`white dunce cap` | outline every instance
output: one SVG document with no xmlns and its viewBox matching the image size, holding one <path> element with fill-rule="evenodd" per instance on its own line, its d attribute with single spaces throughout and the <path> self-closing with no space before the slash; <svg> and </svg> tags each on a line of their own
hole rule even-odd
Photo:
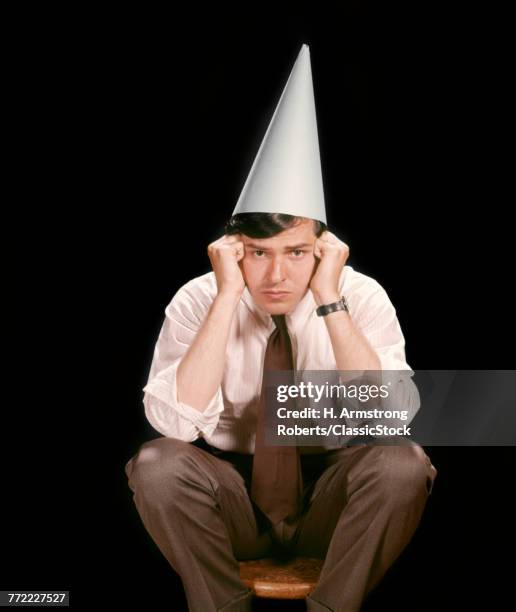
<svg viewBox="0 0 516 612">
<path fill-rule="evenodd" d="M 309 49 L 307 45 L 303 44 L 278 103 L 235 208 L 232 214 L 254 212 L 281 213 L 310 218 L 326 223 L 326 217 L 312 78 Z"/>
</svg>

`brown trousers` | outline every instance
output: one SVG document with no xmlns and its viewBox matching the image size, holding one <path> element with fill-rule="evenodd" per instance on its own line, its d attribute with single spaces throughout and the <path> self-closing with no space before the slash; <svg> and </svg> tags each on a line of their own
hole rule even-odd
<svg viewBox="0 0 516 612">
<path fill-rule="evenodd" d="M 322 455 L 301 455 L 304 484 L 303 511 L 295 525 L 281 523 L 272 532 L 260 511 L 249 498 L 253 456 L 214 449 L 202 440 L 190 443 L 167 437 L 160 437 L 143 444 L 125 466 L 134 502 L 145 527 L 156 544 L 182 580 L 190 612 L 242 612 L 251 610 L 252 593 L 239 579 L 239 560 L 286 554 L 303 555 L 325 559 L 317 587 L 306 600 L 308 611 L 357 612 L 366 596 L 380 580 L 408 543 L 419 523 L 437 472 L 421 446 L 402 438 L 391 438 L 386 441 L 348 446 Z"/>
</svg>

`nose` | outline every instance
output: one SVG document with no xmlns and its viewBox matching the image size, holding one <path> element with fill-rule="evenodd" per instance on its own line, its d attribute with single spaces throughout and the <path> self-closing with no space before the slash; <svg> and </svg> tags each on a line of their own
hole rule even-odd
<svg viewBox="0 0 516 612">
<path fill-rule="evenodd" d="M 273 259 L 271 262 L 268 275 L 270 280 L 271 284 L 276 284 L 280 283 L 284 281 L 285 275 L 282 263 L 280 259 Z"/>
</svg>

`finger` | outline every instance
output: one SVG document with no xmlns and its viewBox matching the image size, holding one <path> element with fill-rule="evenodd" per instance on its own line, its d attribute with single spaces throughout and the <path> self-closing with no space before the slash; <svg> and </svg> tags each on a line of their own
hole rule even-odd
<svg viewBox="0 0 516 612">
<path fill-rule="evenodd" d="M 227 244 L 231 244 L 242 241 L 241 240 L 241 238 L 240 234 L 235 234 L 231 235 L 224 235 L 222 238 L 223 242 Z"/>
<path fill-rule="evenodd" d="M 327 230 L 324 234 L 324 236 L 323 240 L 326 242 L 334 244 L 338 242 L 338 240 L 336 236 L 332 233 L 328 231 Z"/>
<path fill-rule="evenodd" d="M 242 242 L 236 242 L 233 248 L 234 248 L 236 253 L 239 258 L 243 257 L 243 256 L 245 252 L 244 246 Z"/>
<path fill-rule="evenodd" d="M 237 254 L 237 262 L 239 262 L 243 259 L 245 254 L 245 250 L 242 244 L 242 247 L 239 247 L 236 252 Z"/>
</svg>

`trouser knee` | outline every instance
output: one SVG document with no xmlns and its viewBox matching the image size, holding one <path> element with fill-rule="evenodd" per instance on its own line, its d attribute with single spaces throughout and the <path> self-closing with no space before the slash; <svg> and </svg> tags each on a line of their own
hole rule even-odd
<svg viewBox="0 0 516 612">
<path fill-rule="evenodd" d="M 165 494 L 179 494 L 186 477 L 191 477 L 199 453 L 199 449 L 187 442 L 178 439 L 166 437 L 161 437 L 149 441 L 141 445 L 136 454 L 126 463 L 125 470 L 128 480 L 128 484 L 133 492 L 137 492 L 148 498 L 161 497 Z"/>
</svg>

